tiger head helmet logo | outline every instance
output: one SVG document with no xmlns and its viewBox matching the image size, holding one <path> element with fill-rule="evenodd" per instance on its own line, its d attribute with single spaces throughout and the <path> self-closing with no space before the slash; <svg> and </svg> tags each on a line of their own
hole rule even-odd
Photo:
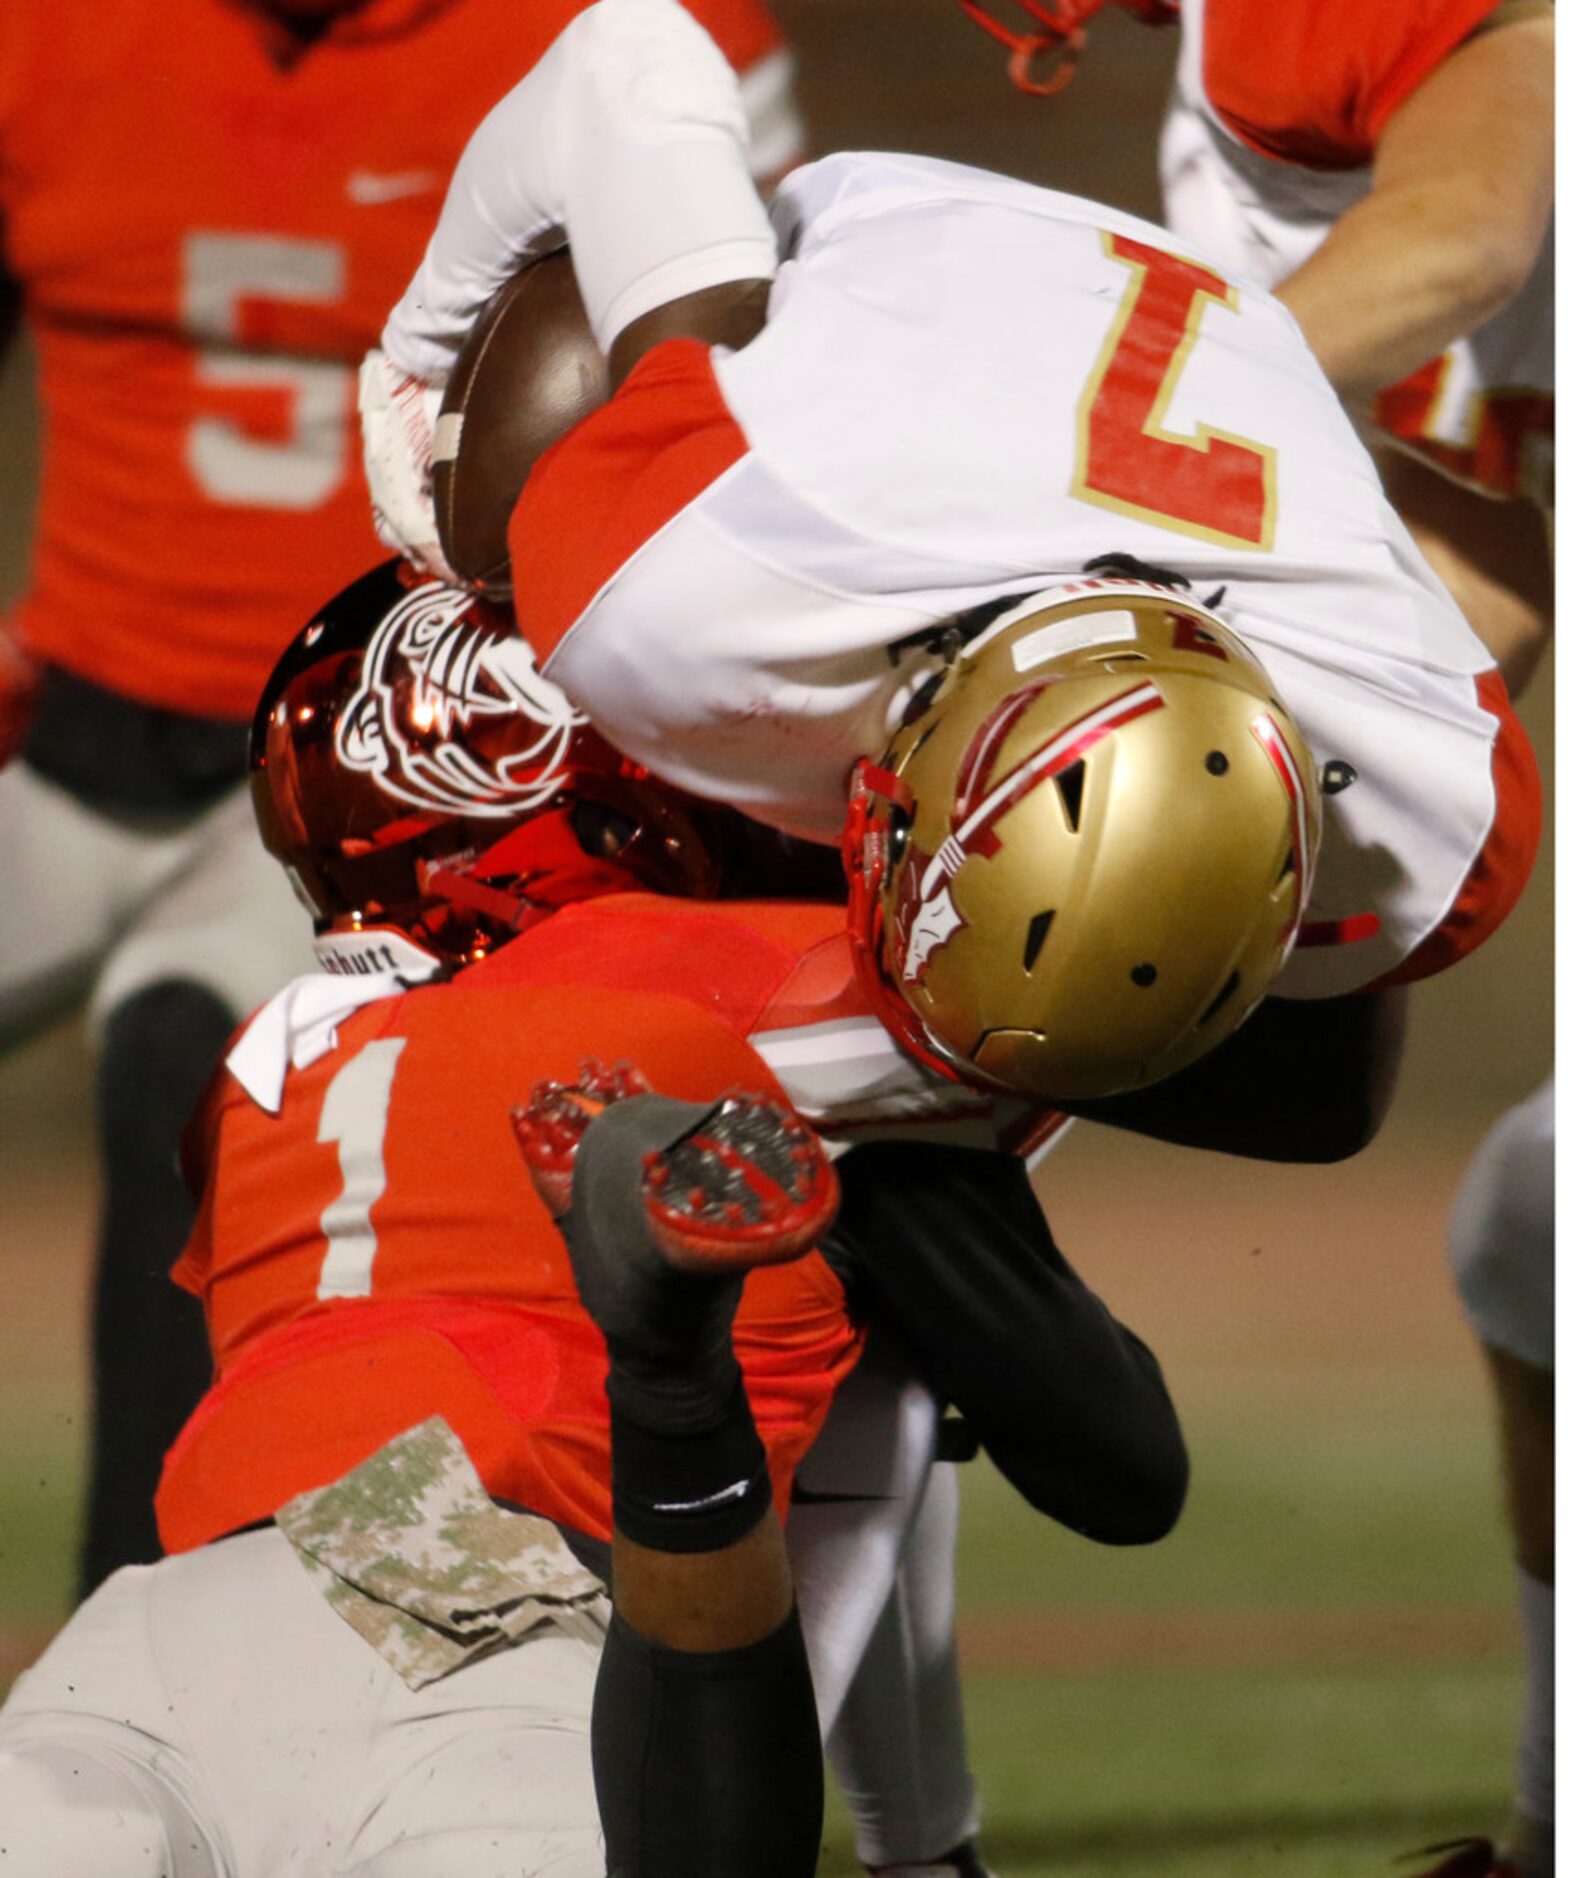
<svg viewBox="0 0 1596 1878">
<path fill-rule="evenodd" d="M 368 641 L 359 685 L 338 718 L 334 741 L 337 760 L 347 768 L 370 776 L 384 792 L 421 810 L 498 818 L 529 813 L 550 801 L 564 786 L 573 736 L 587 721 L 558 688 L 539 673 L 531 647 L 517 634 L 494 631 L 472 594 L 430 581 L 404 594 Z"/>
</svg>

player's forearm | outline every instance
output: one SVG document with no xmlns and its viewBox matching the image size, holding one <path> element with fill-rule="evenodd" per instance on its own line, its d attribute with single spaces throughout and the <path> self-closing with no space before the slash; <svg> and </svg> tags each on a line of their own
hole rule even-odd
<svg viewBox="0 0 1596 1878">
<path fill-rule="evenodd" d="M 1443 186 L 1370 196 L 1343 216 L 1314 257 L 1275 290 L 1296 318 L 1311 349 L 1341 396 L 1356 405 L 1396 383 L 1506 308 L 1521 289 L 1535 260 L 1537 243 L 1527 240 L 1523 223 L 1504 228 L 1453 200 Z"/>
<path fill-rule="evenodd" d="M 1328 1163 L 1352 1157 L 1375 1137 L 1393 1098 L 1405 1033 L 1407 992 L 1389 990 L 1320 1001 L 1266 999 L 1245 1025 L 1215 1051 L 1185 1071 L 1147 1089 L 1079 1107 L 1081 1116 L 1182 1145 L 1253 1158 L 1293 1163 Z"/>
<path fill-rule="evenodd" d="M 668 302 L 729 281 L 766 277 L 774 272 L 774 238 L 749 171 L 747 125 L 735 75 L 706 33 L 671 0 L 600 0 L 575 19 L 531 73 L 482 122 L 460 160 L 427 255 L 386 324 L 383 348 L 400 368 L 431 383 L 441 381 L 485 300 L 559 227 L 568 234 L 588 316 L 606 352 L 622 328 Z"/>
<path fill-rule="evenodd" d="M 1189 1467 L 1179 1421 L 1153 1353 L 1113 1316 L 1061 1256 L 1019 1161 L 996 1153 L 907 1142 L 877 1142 L 853 1149 L 838 1165 L 844 1205 L 826 1250 L 848 1282 L 851 1306 L 901 1347 L 914 1373 L 940 1397 L 958 1408 L 1001 1472 L 1038 1512 L 1103 1544 L 1155 1542 L 1172 1528 L 1184 1503 Z"/>
<path fill-rule="evenodd" d="M 1399 380 L 1501 310 L 1520 291 L 1534 264 L 1551 214 L 1554 175 L 1553 100 L 1554 25 L 1549 14 L 1498 24 L 1461 46 L 1392 114 L 1375 151 L 1372 192 L 1344 215 L 1308 262 L 1276 288 L 1342 395 L 1356 400 Z"/>
</svg>

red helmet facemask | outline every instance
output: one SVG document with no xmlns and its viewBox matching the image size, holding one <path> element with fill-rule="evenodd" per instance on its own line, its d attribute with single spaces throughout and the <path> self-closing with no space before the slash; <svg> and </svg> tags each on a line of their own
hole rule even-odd
<svg viewBox="0 0 1596 1878">
<path fill-rule="evenodd" d="M 877 764 L 861 758 L 852 774 L 850 804 L 842 841 L 842 859 L 849 886 L 848 932 L 856 982 L 868 999 L 877 1018 L 902 1051 L 947 1080 L 975 1080 L 953 1068 L 937 1050 L 927 1028 L 894 983 L 886 962 L 883 898 L 903 852 L 914 811 L 914 795 L 902 778 Z"/>
<path fill-rule="evenodd" d="M 1009 75 L 1016 88 L 1031 96 L 1051 96 L 1062 90 L 1072 78 L 1084 52 L 1086 23 L 1110 0 L 1016 0 L 1037 24 L 1029 33 L 1007 26 L 977 0 L 958 0 L 967 14 L 988 34 L 1010 50 Z M 1168 24 L 1179 17 L 1179 0 L 1117 0 L 1147 24 Z"/>
</svg>

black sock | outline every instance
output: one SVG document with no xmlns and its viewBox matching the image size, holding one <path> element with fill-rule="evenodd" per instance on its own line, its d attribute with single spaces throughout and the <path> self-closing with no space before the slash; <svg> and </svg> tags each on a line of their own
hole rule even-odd
<svg viewBox="0 0 1596 1878">
<path fill-rule="evenodd" d="M 621 1101 L 595 1118 L 577 1152 L 571 1210 L 558 1222 L 571 1251 L 573 1270 L 584 1305 L 604 1334 L 611 1365 L 610 1398 L 630 1421 L 652 1428 L 692 1431 L 718 1421 L 741 1376 L 732 1346 L 732 1322 L 741 1293 L 742 1278 L 688 1274 L 673 1269 L 655 1249 L 648 1226 L 642 1172 L 644 1155 L 680 1140 L 719 1105 L 683 1103 L 652 1094 Z"/>
<path fill-rule="evenodd" d="M 584 1304 L 604 1335 L 609 1358 L 615 1531 L 641 1545 L 667 1553 L 722 1550 L 750 1532 L 772 1502 L 765 1452 L 751 1414 L 732 1341 L 732 1324 L 742 1286 L 741 1275 L 709 1277 L 677 1271 L 655 1249 L 648 1229 L 641 1169 L 644 1155 L 680 1139 L 714 1109 L 647 1094 L 618 1103 L 594 1119 L 577 1155 L 571 1210 L 560 1220 Z"/>
<path fill-rule="evenodd" d="M 642 1637 L 617 1616 L 612 1621 L 595 1688 L 592 1737 L 595 1780 L 610 1878 L 813 1878 L 819 1853 L 822 1816 L 822 1761 L 813 1692 L 796 1610 L 772 1635 L 738 1650 L 698 1653 L 676 1651 Z"/>
</svg>

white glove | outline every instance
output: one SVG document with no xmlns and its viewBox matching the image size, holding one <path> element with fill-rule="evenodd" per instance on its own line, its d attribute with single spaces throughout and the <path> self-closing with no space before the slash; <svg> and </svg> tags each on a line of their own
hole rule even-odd
<svg viewBox="0 0 1596 1878">
<path fill-rule="evenodd" d="M 367 352 L 359 373 L 359 398 L 364 462 L 377 536 L 387 546 L 449 584 L 464 585 L 445 558 L 437 528 L 433 499 L 432 461 L 434 437 L 443 396 L 443 386 L 430 384 L 403 371 L 380 349 Z"/>
<path fill-rule="evenodd" d="M 747 165 L 748 124 L 734 72 L 707 33 L 675 0 L 599 0 L 581 10 L 533 68 L 482 120 L 456 166 L 437 226 L 419 268 L 388 316 L 381 343 L 389 361 L 427 382 L 443 381 L 482 308 L 502 283 L 563 234 L 570 244 L 589 321 L 606 354 L 627 324 L 671 300 L 731 280 L 774 276 L 776 242 Z"/>
</svg>

